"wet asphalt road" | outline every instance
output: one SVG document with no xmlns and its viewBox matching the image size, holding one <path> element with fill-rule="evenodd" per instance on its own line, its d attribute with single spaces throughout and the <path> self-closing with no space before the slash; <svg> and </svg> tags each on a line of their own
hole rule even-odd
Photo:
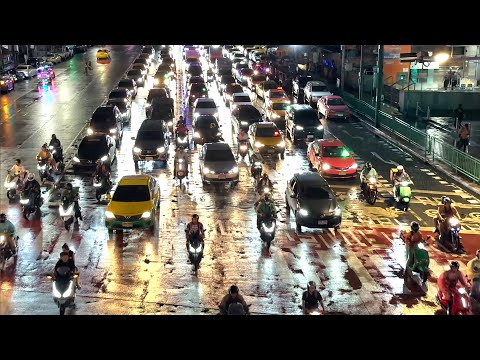
<svg viewBox="0 0 480 360">
<path fill-rule="evenodd" d="M 309 171 L 304 147 L 294 147 L 288 140 L 285 160 L 267 160 L 266 170 L 274 182 L 274 198 L 280 209 L 276 239 L 269 252 L 263 249 L 255 224 L 254 203 L 256 199 L 254 184 L 249 175 L 248 162 L 239 162 L 240 182 L 235 190 L 203 188 L 198 168 L 198 151 L 191 150 L 192 176 L 185 189 L 178 187 L 172 178 L 173 156 L 160 169 L 148 164 L 139 171 L 157 176 L 161 187 L 161 207 L 158 225 L 153 236 L 147 232 L 137 231 L 109 234 L 104 226 L 104 207 L 96 203 L 91 176 L 73 175 L 68 169 L 65 179 L 79 187 L 84 221 L 76 228 L 67 233 L 55 207 L 48 207 L 50 193 L 46 186 L 41 216 L 31 221 L 23 220 L 18 203 L 8 203 L 3 186 L 0 195 L 1 208 L 16 225 L 20 238 L 18 259 L 10 261 L 0 279 L 0 314 L 55 314 L 59 312 L 51 297 L 51 282 L 44 276 L 52 271 L 63 243 L 73 246 L 81 276 L 82 289 L 77 292 L 76 308 L 67 310 L 67 314 L 215 314 L 220 300 L 231 284 L 238 284 L 253 314 L 300 314 L 301 295 L 308 280 L 315 280 L 319 285 L 328 312 L 344 314 L 435 314 L 439 309 L 434 303 L 436 280 L 449 260 L 456 258 L 463 268 L 478 246 L 477 234 L 480 230 L 480 202 L 473 196 L 393 146 L 373 136 L 355 118 L 348 121 L 328 121 L 326 137 L 336 136 L 353 151 L 360 168 L 365 161 L 372 161 L 382 178 L 381 197 L 373 207 L 357 199 L 358 180 L 328 180 L 339 196 L 343 217 L 340 232 L 305 229 L 301 236 L 295 233 L 295 219 L 286 217 L 284 195 L 286 182 L 295 171 Z M 54 131 L 66 147 L 74 142 L 92 113 L 105 99 L 140 51 L 140 46 L 111 46 L 112 60 L 110 64 L 95 64 L 93 76 L 83 74 L 83 55 L 56 66 L 57 80 L 52 87 L 38 91 L 33 81 L 21 83 L 9 95 L 1 97 L 1 175 L 5 174 L 15 157 L 21 157 L 27 169 L 36 169 L 35 154 Z M 432 228 L 432 217 L 440 198 L 444 194 L 452 197 L 461 214 L 466 255 L 447 254 L 431 245 L 431 275 L 426 293 L 414 283 L 406 287 L 402 278 L 405 261 L 403 242 L 395 236 L 400 228 L 417 219 L 427 235 Z M 131 152 L 134 137 L 144 117 L 146 90 L 141 88 L 132 108 L 132 120 L 126 129 L 112 175 L 115 183 L 123 176 L 135 173 Z M 390 166 L 403 163 L 415 183 L 412 203 L 409 212 L 397 211 L 390 203 L 391 190 L 387 179 Z M 197 276 L 188 262 L 183 231 L 192 213 L 198 213 L 207 230 L 205 253 Z M 237 151 L 229 113 L 213 84 L 209 93 L 221 106 L 220 119 L 225 140 Z M 176 111 L 191 116 L 183 101 L 185 87 L 183 74 L 179 74 L 176 86 L 172 86 L 172 96 L 176 96 Z M 86 55 L 94 62 L 97 47 L 93 47 Z M 65 152 L 71 158 L 73 147 Z M 174 146 L 170 146 L 170 154 L 174 155 Z M 255 104 L 261 108 L 261 100 Z"/>
</svg>

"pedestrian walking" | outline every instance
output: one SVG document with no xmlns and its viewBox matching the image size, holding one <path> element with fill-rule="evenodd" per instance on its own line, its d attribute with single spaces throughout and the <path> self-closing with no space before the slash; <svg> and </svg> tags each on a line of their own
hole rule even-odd
<svg viewBox="0 0 480 360">
<path fill-rule="evenodd" d="M 470 128 L 468 122 L 460 127 L 458 131 L 459 137 L 459 144 L 458 148 L 464 152 L 466 152 L 467 147 L 469 144 L 470 132 Z"/>
<path fill-rule="evenodd" d="M 446 72 L 448 73 L 445 73 L 444 78 L 444 88 L 445 92 L 447 90 L 450 83 L 451 77 L 450 72 Z"/>
<path fill-rule="evenodd" d="M 454 90 L 457 86 L 460 81 L 460 76 L 458 72 L 454 72 L 452 76 L 451 83 L 451 89 Z"/>
<path fill-rule="evenodd" d="M 457 108 L 454 111 L 454 127 L 457 129 L 459 129 L 462 124 L 462 122 L 464 118 L 464 110 L 462 106 L 462 104 L 459 104 Z"/>
</svg>

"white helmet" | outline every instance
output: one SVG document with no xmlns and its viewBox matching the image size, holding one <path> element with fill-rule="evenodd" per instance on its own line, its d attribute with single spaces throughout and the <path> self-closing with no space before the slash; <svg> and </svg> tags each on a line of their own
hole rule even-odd
<svg viewBox="0 0 480 360">
<path fill-rule="evenodd" d="M 401 165 L 398 165 L 397 168 L 398 171 L 403 171 L 404 169 L 405 168 Z"/>
<path fill-rule="evenodd" d="M 35 174 L 31 172 L 30 172 L 27 177 L 27 180 L 30 181 L 31 181 L 35 180 Z"/>
</svg>

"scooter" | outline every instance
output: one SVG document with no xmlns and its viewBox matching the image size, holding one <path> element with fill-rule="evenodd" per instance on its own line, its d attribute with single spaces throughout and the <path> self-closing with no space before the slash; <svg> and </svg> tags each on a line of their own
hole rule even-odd
<svg viewBox="0 0 480 360">
<path fill-rule="evenodd" d="M 80 217 L 79 214 L 75 213 L 75 209 L 74 208 L 75 202 L 71 202 L 66 196 L 63 196 L 59 208 L 59 213 L 62 218 L 63 218 L 64 222 L 64 226 L 67 231 L 69 231 L 71 225 L 74 221 Z"/>
<path fill-rule="evenodd" d="M 370 205 L 374 205 L 377 199 L 378 188 L 377 184 L 377 180 L 374 176 L 370 177 L 369 178 L 363 193 L 365 199 Z"/>
<path fill-rule="evenodd" d="M 24 193 L 21 194 L 20 204 L 22 205 L 22 210 L 24 218 L 28 220 L 30 215 L 37 212 L 43 204 L 43 199 L 40 195 L 39 200 L 39 204 L 36 203 L 35 198 L 36 198 L 35 193 L 31 192 L 26 194 Z"/>
<path fill-rule="evenodd" d="M 58 170 L 61 172 L 63 172 L 64 168 L 65 168 L 63 155 L 63 149 L 60 145 L 60 147 L 49 146 L 49 149 L 52 154 L 53 158 L 55 161 L 57 165 Z"/>
<path fill-rule="evenodd" d="M 472 310 L 474 314 L 480 314 L 480 259 L 474 259 L 467 264 L 466 274 L 469 282 L 471 286 L 470 298 L 472 305 Z"/>
<path fill-rule="evenodd" d="M 178 134 L 177 132 L 175 140 L 176 148 L 181 147 L 188 149 L 189 149 L 189 140 L 188 133 L 186 134 Z"/>
<path fill-rule="evenodd" d="M 188 245 L 189 259 L 192 264 L 193 264 L 194 268 L 195 274 L 197 273 L 200 262 L 203 256 L 203 243 L 199 234 L 195 232 L 195 234 L 186 235 L 188 236 Z"/>
<path fill-rule="evenodd" d="M 260 161 L 255 161 L 251 166 L 251 175 L 254 179 L 259 180 L 257 179 L 261 176 L 263 169 L 262 162 Z"/>
<path fill-rule="evenodd" d="M 23 183 L 18 181 L 18 176 L 14 175 L 12 175 L 9 170 L 8 173 L 4 183 L 4 187 L 9 190 L 7 190 L 7 197 L 10 201 L 15 199 L 17 194 L 20 194 L 23 190 Z"/>
<path fill-rule="evenodd" d="M 319 315 L 323 315 L 324 313 L 322 310 L 321 312 L 317 306 L 316 308 L 308 309 L 306 311 L 306 315 L 313 315 L 317 316 Z"/>
<path fill-rule="evenodd" d="M 65 311 L 67 307 L 74 306 L 75 299 L 76 295 L 76 291 L 75 280 L 79 275 L 74 275 L 71 277 L 58 277 L 54 281 L 51 275 L 47 277 L 52 280 L 52 293 L 54 301 L 58 306 L 60 311 L 60 315 L 65 315 Z M 62 267 L 59 267 L 56 272 L 61 271 Z M 71 269 L 65 268 L 69 271 Z"/>
<path fill-rule="evenodd" d="M 459 281 L 456 286 L 452 291 L 452 298 L 453 302 L 452 309 L 450 315 L 472 315 L 472 307 L 471 303 L 470 298 L 465 288 Z M 436 297 L 436 301 L 442 308 L 448 312 L 448 300 L 446 300 L 443 294 L 444 293 L 439 290 Z"/>
<path fill-rule="evenodd" d="M 111 187 L 110 183 L 106 177 L 101 177 L 97 175 L 94 180 L 93 185 L 95 188 L 97 201 L 99 202 L 102 200 L 102 196 L 107 193 L 110 189 Z"/>
<path fill-rule="evenodd" d="M 7 241 L 7 238 L 10 237 L 10 234 L 5 232 L 1 232 L 0 235 L 0 271 L 2 271 L 3 272 L 7 261 L 13 256 L 13 253 Z M 15 240 L 18 241 L 18 235 Z"/>
<path fill-rule="evenodd" d="M 265 186 L 266 187 L 261 187 L 257 189 L 257 192 L 261 197 L 265 195 L 266 194 L 271 193 L 272 190 L 271 187 Z"/>
<path fill-rule="evenodd" d="M 180 186 L 182 185 L 182 181 L 183 179 L 186 175 L 186 165 L 184 161 L 184 159 L 177 159 L 179 160 L 175 162 L 176 174 L 176 178 L 178 179 Z"/>
<path fill-rule="evenodd" d="M 408 210 L 412 194 L 411 186 L 412 182 L 410 181 L 401 181 L 399 185 L 398 190 L 398 194 L 395 194 L 395 198 L 397 205 L 401 206 L 404 210 L 404 212 Z"/>
<path fill-rule="evenodd" d="M 429 271 L 429 262 L 430 264 L 429 254 L 425 247 L 425 243 L 421 242 L 414 245 L 414 256 L 413 265 L 411 271 L 419 274 L 423 284 L 425 284 L 428 279 Z"/>
<path fill-rule="evenodd" d="M 261 220 L 260 231 L 260 236 L 262 240 L 266 245 L 267 249 L 269 249 L 272 241 L 274 240 L 275 236 L 276 223 L 276 219 L 274 217 L 270 217 Z"/>
<path fill-rule="evenodd" d="M 449 247 L 454 252 L 459 252 L 463 247 L 460 241 L 460 235 L 459 235 L 461 228 L 460 221 L 455 217 L 451 217 L 447 219 L 448 224 L 448 228 L 446 233 L 439 235 L 437 241 L 443 245 Z"/>
<path fill-rule="evenodd" d="M 243 141 L 239 143 L 239 156 L 243 158 L 241 159 L 245 159 L 245 157 L 248 153 L 248 146 L 247 141 Z"/>
<path fill-rule="evenodd" d="M 48 179 L 51 175 L 51 166 L 49 161 L 43 159 L 37 158 L 37 168 L 39 172 L 40 182 L 42 182 L 45 180 L 43 179 Z"/>
</svg>

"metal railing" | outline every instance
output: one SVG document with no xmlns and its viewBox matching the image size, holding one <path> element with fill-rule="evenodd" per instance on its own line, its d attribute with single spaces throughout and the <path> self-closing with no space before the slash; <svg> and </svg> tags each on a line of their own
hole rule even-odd
<svg viewBox="0 0 480 360">
<path fill-rule="evenodd" d="M 458 173 L 462 174 L 478 183 L 480 180 L 480 160 L 479 160 L 436 137 L 418 129 L 412 126 L 398 118 L 380 110 L 378 120 L 379 128 L 387 133 L 394 138 L 402 140 L 420 149 L 424 154 L 424 159 L 433 163 L 436 161 L 446 164 Z M 373 125 L 375 116 L 375 107 L 354 97 L 350 93 L 340 91 L 340 94 L 348 105 L 356 112 L 365 116 L 367 121 Z"/>
</svg>

